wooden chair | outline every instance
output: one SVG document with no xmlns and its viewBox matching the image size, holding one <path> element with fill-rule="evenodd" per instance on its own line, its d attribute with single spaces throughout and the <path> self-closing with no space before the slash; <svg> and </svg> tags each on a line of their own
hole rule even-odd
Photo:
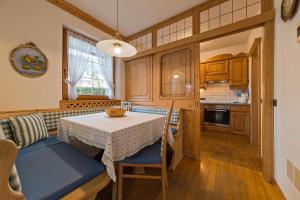
<svg viewBox="0 0 300 200">
<path fill-rule="evenodd" d="M 164 126 L 161 144 L 156 143 L 147 147 L 146 147 L 133 156 L 126 158 L 122 161 L 119 162 L 118 171 L 118 200 L 122 200 L 123 194 L 123 178 L 144 179 L 154 179 L 162 181 L 162 190 L 163 200 L 166 200 L 166 187 L 168 187 L 167 174 L 167 166 L 166 157 L 167 143 L 169 127 L 170 120 L 174 105 L 174 101 L 172 101 L 171 107 L 167 115 Z M 157 168 L 161 168 L 161 175 L 134 174 L 128 174 L 124 173 L 124 167 L 130 167 Z"/>
</svg>

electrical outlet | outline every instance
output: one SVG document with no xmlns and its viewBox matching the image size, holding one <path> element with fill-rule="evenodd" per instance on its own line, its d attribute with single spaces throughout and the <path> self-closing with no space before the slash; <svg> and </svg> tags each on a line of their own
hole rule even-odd
<svg viewBox="0 0 300 200">
<path fill-rule="evenodd" d="M 293 163 L 289 160 L 287 158 L 287 175 L 292 182 L 294 183 L 294 168 Z"/>
<path fill-rule="evenodd" d="M 294 169 L 295 184 L 295 185 L 300 192 L 300 171 L 296 166 Z"/>
</svg>

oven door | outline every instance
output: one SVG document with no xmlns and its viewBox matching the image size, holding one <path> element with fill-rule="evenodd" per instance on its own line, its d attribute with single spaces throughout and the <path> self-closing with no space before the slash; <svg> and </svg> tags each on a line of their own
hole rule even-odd
<svg viewBox="0 0 300 200">
<path fill-rule="evenodd" d="M 230 113 L 229 109 L 212 109 L 206 108 L 204 111 L 204 116 L 205 124 L 210 125 L 218 126 L 223 127 L 229 127 L 230 121 Z"/>
</svg>

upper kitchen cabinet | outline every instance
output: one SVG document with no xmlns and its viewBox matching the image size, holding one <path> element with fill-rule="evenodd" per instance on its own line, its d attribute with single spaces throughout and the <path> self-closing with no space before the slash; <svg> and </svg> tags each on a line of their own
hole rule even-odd
<svg viewBox="0 0 300 200">
<path fill-rule="evenodd" d="M 179 99 L 188 99 L 193 98 L 193 60 L 193 56 L 192 49 L 188 48 L 166 53 L 161 56 L 161 64 L 160 68 L 161 74 L 161 82 L 160 97 L 163 99 L 168 99 L 172 98 Z"/>
<path fill-rule="evenodd" d="M 238 54 L 240 55 L 236 56 L 238 58 L 234 58 L 230 60 L 230 87 L 234 88 L 235 89 L 244 89 L 248 87 L 248 59 L 245 54 Z"/>
<path fill-rule="evenodd" d="M 206 84 L 205 73 L 205 64 L 200 64 L 200 88 L 206 88 Z"/>
<path fill-rule="evenodd" d="M 231 54 L 224 54 L 216 56 L 210 58 L 203 63 L 201 64 L 205 66 L 205 81 L 208 82 L 228 81 L 229 79 L 229 59 L 233 57 Z"/>
<path fill-rule="evenodd" d="M 152 56 L 148 56 L 140 58 L 133 60 L 131 60 L 126 63 L 126 90 L 127 100 L 130 101 L 152 101 Z"/>
<path fill-rule="evenodd" d="M 225 82 L 230 82 L 230 87 L 233 89 L 246 89 L 248 86 L 248 59 L 246 53 L 241 53 L 235 56 L 231 54 L 224 54 L 218 55 L 208 59 L 200 65 L 200 86 L 201 88 L 205 88 L 205 84 L 203 82 L 205 79 L 205 83 L 216 82 L 224 81 Z M 201 71 L 205 71 L 205 76 L 204 79 L 201 75 Z"/>
</svg>

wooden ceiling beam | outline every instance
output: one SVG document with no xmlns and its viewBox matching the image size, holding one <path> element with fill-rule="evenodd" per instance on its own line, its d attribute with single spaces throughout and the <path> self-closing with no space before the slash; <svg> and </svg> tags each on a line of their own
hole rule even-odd
<svg viewBox="0 0 300 200">
<path fill-rule="evenodd" d="M 114 37 L 117 31 L 110 27 L 106 25 L 102 22 L 93 17 L 80 9 L 64 0 L 46 0 L 50 3 L 58 7 L 67 12 L 91 25 L 104 32 Z M 125 37 L 121 35 L 122 39 L 123 38 Z"/>
</svg>

